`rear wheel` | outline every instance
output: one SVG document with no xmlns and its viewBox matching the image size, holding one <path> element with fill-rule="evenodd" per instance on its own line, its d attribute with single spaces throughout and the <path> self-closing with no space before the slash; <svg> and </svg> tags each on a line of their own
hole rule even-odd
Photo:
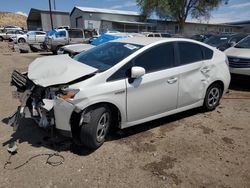
<svg viewBox="0 0 250 188">
<path fill-rule="evenodd" d="M 220 85 L 216 83 L 214 84 L 212 84 L 208 89 L 206 93 L 206 94 L 203 106 L 206 109 L 204 110 L 210 111 L 214 110 L 218 105 L 221 97 L 222 95 L 222 89 Z"/>
<path fill-rule="evenodd" d="M 3 37 L 0 37 L 0 41 L 3 41 Z"/>
<path fill-rule="evenodd" d="M 18 41 L 18 43 L 25 43 L 27 41 L 23 38 L 19 38 Z"/>
<path fill-rule="evenodd" d="M 80 141 L 81 139 L 82 144 L 91 149 L 96 149 L 100 147 L 104 142 L 110 127 L 111 123 L 111 111 L 108 106 L 104 105 L 102 106 L 97 106 L 92 109 L 88 112 L 90 117 L 89 123 L 84 123 L 81 128 Z"/>
</svg>

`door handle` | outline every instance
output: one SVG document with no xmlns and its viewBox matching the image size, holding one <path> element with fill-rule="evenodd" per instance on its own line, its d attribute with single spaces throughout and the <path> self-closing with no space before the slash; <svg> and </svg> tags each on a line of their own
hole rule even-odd
<svg viewBox="0 0 250 188">
<path fill-rule="evenodd" d="M 209 67 L 205 66 L 207 67 L 203 67 L 201 70 L 202 73 L 208 73 L 210 71 Z"/>
<path fill-rule="evenodd" d="M 166 81 L 170 84 L 176 83 L 175 82 L 178 80 L 176 76 L 175 78 L 171 78 Z"/>
</svg>

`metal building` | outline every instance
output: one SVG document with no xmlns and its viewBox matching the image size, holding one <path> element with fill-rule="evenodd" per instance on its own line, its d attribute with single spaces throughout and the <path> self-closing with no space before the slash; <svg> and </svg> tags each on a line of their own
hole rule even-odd
<svg viewBox="0 0 250 188">
<path fill-rule="evenodd" d="M 250 33 L 250 20 L 246 20 L 244 21 L 240 21 L 228 23 L 229 24 L 236 26 L 240 26 L 243 27 L 244 32 Z"/>
<path fill-rule="evenodd" d="M 27 26 L 28 30 L 40 30 L 47 31 L 51 30 L 51 25 L 50 14 L 49 10 L 43 10 L 31 8 L 27 20 Z M 52 12 L 53 24 L 54 28 L 62 26 L 70 26 L 70 19 L 69 12 L 66 12 L 54 10 Z"/>
<path fill-rule="evenodd" d="M 95 29 L 100 33 L 108 31 L 113 31 L 111 30 L 126 32 L 134 32 L 147 31 L 149 27 L 151 27 L 152 23 L 140 22 L 140 14 L 136 12 L 131 11 L 117 10 L 107 9 L 95 8 L 85 7 L 81 7 L 75 6 L 77 7 L 74 7 L 70 14 L 71 27 L 74 28 Z"/>
</svg>

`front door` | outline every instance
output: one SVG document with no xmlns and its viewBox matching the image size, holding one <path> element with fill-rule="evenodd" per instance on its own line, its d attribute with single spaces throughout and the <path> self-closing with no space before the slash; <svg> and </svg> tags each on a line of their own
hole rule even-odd
<svg viewBox="0 0 250 188">
<path fill-rule="evenodd" d="M 127 89 L 127 121 L 131 122 L 139 120 L 166 112 L 174 109 L 177 107 L 178 85 L 179 80 L 178 73 L 174 65 L 174 49 L 172 43 L 164 43 L 159 45 L 152 47 L 137 57 L 132 61 L 133 66 L 139 66 L 145 68 L 146 74 L 140 78 L 133 80 L 127 79 L 126 83 Z"/>
</svg>

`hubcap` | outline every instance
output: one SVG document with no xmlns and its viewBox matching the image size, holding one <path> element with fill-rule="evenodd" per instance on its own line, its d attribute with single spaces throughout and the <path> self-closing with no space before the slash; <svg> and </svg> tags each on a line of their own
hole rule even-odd
<svg viewBox="0 0 250 188">
<path fill-rule="evenodd" d="M 96 134 L 98 143 L 99 142 L 101 142 L 104 138 L 107 132 L 109 124 L 109 118 L 110 120 L 109 113 L 105 112 L 107 113 L 103 113 L 98 122 L 97 130 Z"/>
<path fill-rule="evenodd" d="M 208 103 L 209 107 L 215 107 L 213 106 L 217 105 L 218 102 L 220 97 L 220 93 L 219 88 L 212 88 L 209 93 L 208 96 Z"/>
</svg>

